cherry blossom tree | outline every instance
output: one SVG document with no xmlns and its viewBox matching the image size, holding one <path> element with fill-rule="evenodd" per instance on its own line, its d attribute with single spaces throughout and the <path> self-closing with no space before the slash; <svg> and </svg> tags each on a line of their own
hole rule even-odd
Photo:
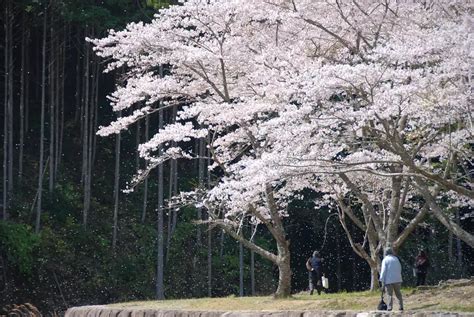
<svg viewBox="0 0 474 317">
<path fill-rule="evenodd" d="M 301 189 L 310 189 L 326 193 L 323 203 L 337 203 L 343 228 L 348 217 L 364 232 L 368 243 L 355 243 L 346 229 L 355 252 L 366 259 L 371 267 L 374 287 L 381 248 L 390 244 L 398 248 L 429 211 L 468 244 L 474 246 L 472 234 L 465 231 L 442 210 L 441 199 L 463 204 L 472 204 L 472 126 L 470 86 L 472 11 L 469 1 L 414 1 L 410 3 L 361 1 L 262 0 L 190 0 L 181 5 L 162 10 L 151 23 L 131 23 L 122 31 L 111 30 L 106 38 L 93 40 L 97 54 L 108 62 L 107 71 L 122 68 L 127 79 L 110 97 L 113 110 L 128 113 L 97 132 L 103 136 L 118 133 L 154 112 L 179 107 L 177 121 L 168 124 L 139 148 L 140 156 L 148 162 L 146 169 L 138 173 L 132 185 L 145 178 L 150 170 L 170 159 L 198 159 L 186 144 L 191 138 L 207 138 L 212 161 L 211 170 L 220 178 L 208 189 L 198 189 L 192 196 L 198 205 L 207 208 L 211 221 L 248 247 L 276 264 L 280 272 L 276 296 L 289 296 L 291 287 L 290 250 L 283 223 L 288 202 L 300 198 Z M 276 241 L 277 253 L 267 251 L 243 236 L 241 226 L 247 220 L 266 226 Z M 169 73 L 162 78 L 156 73 L 160 65 L 169 65 Z M 420 207 L 413 198 L 418 195 L 425 199 Z M 357 218 L 353 208 L 360 208 L 362 219 Z"/>
</svg>

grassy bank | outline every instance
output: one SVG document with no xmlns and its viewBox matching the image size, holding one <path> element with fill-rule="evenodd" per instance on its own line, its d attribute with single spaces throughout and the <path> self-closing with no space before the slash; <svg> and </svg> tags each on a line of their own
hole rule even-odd
<svg viewBox="0 0 474 317">
<path fill-rule="evenodd" d="M 290 299 L 274 299 L 270 297 L 243 297 L 209 298 L 174 300 L 133 302 L 114 304 L 109 306 L 118 307 L 164 309 L 175 309 L 209 311 L 213 310 L 224 311 L 266 311 L 289 310 L 375 310 L 380 298 L 380 293 L 366 292 L 359 292 L 315 295 L 311 296 L 305 293 L 294 294 Z M 453 311 L 474 312 L 474 284 L 461 286 L 439 287 L 428 289 L 402 289 L 405 305 L 405 310 L 422 311 Z M 398 303 L 395 299 L 394 308 L 398 308 Z"/>
</svg>

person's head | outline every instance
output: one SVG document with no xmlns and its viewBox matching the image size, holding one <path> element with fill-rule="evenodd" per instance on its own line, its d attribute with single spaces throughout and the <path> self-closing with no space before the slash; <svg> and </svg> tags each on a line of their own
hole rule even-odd
<svg viewBox="0 0 474 317">
<path fill-rule="evenodd" d="M 313 253 L 313 257 L 320 257 L 320 252 L 318 251 L 314 251 Z"/>
<path fill-rule="evenodd" d="M 392 247 L 386 247 L 384 250 L 384 256 L 393 255 L 394 255 L 394 252 Z"/>
<path fill-rule="evenodd" d="M 419 256 L 422 257 L 426 257 L 426 252 L 424 250 L 420 250 L 419 252 Z"/>
</svg>

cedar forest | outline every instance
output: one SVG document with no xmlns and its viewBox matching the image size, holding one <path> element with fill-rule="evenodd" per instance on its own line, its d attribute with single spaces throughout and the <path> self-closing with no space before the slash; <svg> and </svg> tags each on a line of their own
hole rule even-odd
<svg viewBox="0 0 474 317">
<path fill-rule="evenodd" d="M 402 261 L 405 284 L 413 286 L 412 264 L 420 248 L 426 250 L 431 262 L 428 283 L 474 275 L 473 148 L 472 84 L 473 8 L 470 1 L 414 1 L 407 5 L 391 1 L 229 0 L 101 0 L 1 0 L 1 32 L 2 168 L 0 239 L 0 305 L 30 302 L 46 313 L 62 312 L 73 306 L 150 299 L 266 295 L 281 297 L 309 289 L 305 262 L 314 250 L 321 251 L 331 292 L 378 289 L 378 276 L 383 247 L 393 246 Z"/>
</svg>

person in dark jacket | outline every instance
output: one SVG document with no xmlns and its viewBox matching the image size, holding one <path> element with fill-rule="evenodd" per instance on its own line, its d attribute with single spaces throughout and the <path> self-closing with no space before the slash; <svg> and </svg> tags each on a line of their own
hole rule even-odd
<svg viewBox="0 0 474 317">
<path fill-rule="evenodd" d="M 321 278 L 323 275 L 323 265 L 322 267 L 323 260 L 320 256 L 320 253 L 317 251 L 313 251 L 313 256 L 308 259 L 306 263 L 306 267 L 308 271 L 310 288 L 310 294 L 311 296 L 316 288 L 318 295 L 320 295 L 323 288 Z"/>
<path fill-rule="evenodd" d="M 425 252 L 426 251 L 421 250 L 417 256 L 415 260 L 415 271 L 417 280 L 416 285 L 416 286 L 425 285 L 425 282 L 428 269 L 430 265 L 429 260 Z"/>
</svg>

